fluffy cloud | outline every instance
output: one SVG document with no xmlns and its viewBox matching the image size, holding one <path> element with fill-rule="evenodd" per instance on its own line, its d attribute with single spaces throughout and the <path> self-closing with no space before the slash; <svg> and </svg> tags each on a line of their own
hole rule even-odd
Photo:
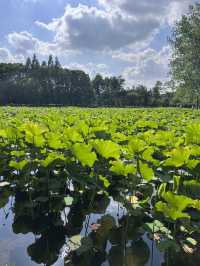
<svg viewBox="0 0 200 266">
<path fill-rule="evenodd" d="M 125 13 L 120 9 L 112 9 L 112 11 L 107 9 L 102 9 L 95 7 L 90 7 L 80 4 L 78 6 L 74 7 L 67 5 L 63 16 L 54 20 L 48 24 L 40 22 L 35 22 L 40 26 L 51 31 L 55 32 L 55 42 L 59 44 L 62 49 L 67 49 L 71 48 L 76 49 L 85 49 L 101 51 L 102 50 L 115 50 L 147 40 L 149 40 L 155 32 L 160 26 L 160 16 L 142 16 L 138 17 L 134 12 L 129 14 Z"/>
<path fill-rule="evenodd" d="M 35 50 L 36 48 L 36 47 L 40 41 L 32 36 L 33 35 L 28 32 L 24 31 L 25 32 L 14 32 L 9 34 L 8 36 L 8 40 L 9 44 L 15 48 L 18 53 L 27 53 L 31 51 L 31 52 Z"/>
<path fill-rule="evenodd" d="M 26 31 L 9 33 L 7 39 L 13 53 L 12 55 L 8 49 L 0 48 L 0 60 L 9 61 L 17 59 L 15 54 L 27 57 L 35 53 L 44 57 L 50 54 L 61 56 L 65 59 L 65 55 L 75 55 L 79 53 L 80 58 L 72 56 L 72 62 L 85 62 L 85 64 L 75 63 L 69 63 L 67 67 L 77 69 L 83 69 L 93 77 L 97 72 L 108 76 L 110 72 L 106 65 L 113 66 L 116 75 L 123 73 L 124 77 L 130 82 L 135 83 L 146 83 L 149 87 L 158 79 L 166 79 L 166 75 L 168 71 L 168 60 L 170 56 L 170 50 L 165 41 L 158 38 L 159 46 L 165 45 L 159 52 L 151 47 L 151 42 L 161 29 L 170 27 L 187 9 L 189 4 L 195 3 L 195 0 L 142 0 L 138 1 L 134 0 L 96 0 L 97 5 L 67 5 L 62 16 L 53 19 L 47 23 L 36 21 L 37 25 L 45 30 L 53 32 L 54 36 L 51 42 L 43 41 L 35 37 L 30 33 Z M 36 2 L 42 0 L 22 0 L 25 2 Z M 99 64 L 99 62 L 105 62 L 105 64 Z M 126 69 L 123 70 L 124 64 Z"/>
<path fill-rule="evenodd" d="M 92 78 L 95 77 L 96 74 L 101 74 L 103 76 L 111 76 L 111 73 L 109 71 L 109 67 L 105 64 L 95 64 L 91 62 L 90 62 L 86 64 L 82 64 L 76 63 L 75 62 L 64 66 L 66 68 L 76 70 L 82 70 L 84 71 L 92 77 Z"/>
<path fill-rule="evenodd" d="M 52 42 L 45 42 L 35 37 L 30 33 L 26 31 L 21 31 L 23 32 L 14 32 L 7 35 L 8 42 L 15 51 L 16 54 L 26 56 L 32 55 L 34 53 L 38 54 L 42 56 L 47 56 L 50 54 L 57 56 L 61 55 L 63 54 L 63 50 L 61 48 L 58 43 Z M 65 55 L 75 53 L 74 51 L 68 50 L 69 51 L 64 51 Z"/>
<path fill-rule="evenodd" d="M 67 5 L 64 13 L 61 17 L 55 18 L 50 23 L 44 23 L 36 20 L 37 25 L 55 33 L 54 43 L 57 43 L 61 50 L 65 51 L 68 49 L 81 50 L 86 49 L 95 51 L 110 50 L 118 50 L 127 47 L 134 47 L 144 43 L 148 45 L 154 36 L 159 30 L 162 25 L 167 24 L 171 25 L 174 21 L 180 17 L 182 13 L 186 11 L 190 3 L 194 3 L 195 0 L 150 0 L 135 1 L 131 0 L 98 0 L 99 6 L 89 6 L 81 4 L 75 6 Z"/>
<path fill-rule="evenodd" d="M 101 7 L 102 6 L 108 10 L 116 9 L 120 9 L 122 11 L 128 13 L 126 14 L 131 14 L 137 17 L 158 17 L 160 18 L 160 22 L 166 22 L 170 24 L 170 25 L 174 23 L 174 21 L 175 21 L 180 18 L 183 13 L 187 10 L 189 5 L 194 3 L 198 1 L 194 0 L 150 0 L 152 1 L 146 0 L 137 1 L 129 0 L 97 0 Z"/>
<path fill-rule="evenodd" d="M 168 79 L 169 65 L 169 59 L 171 55 L 171 51 L 169 46 L 165 46 L 158 52 L 149 48 L 136 54 L 130 54 L 128 58 L 126 53 L 126 55 L 121 54 L 121 58 L 122 58 L 126 60 L 131 58 L 135 60 L 133 64 L 133 66 L 126 67 L 123 73 L 123 77 L 127 80 L 129 84 L 140 84 L 142 83 L 149 87 L 153 86 L 157 80 L 161 80 L 165 81 Z"/>
<path fill-rule="evenodd" d="M 4 63 L 11 62 L 12 62 L 12 56 L 10 52 L 7 48 L 0 48 L 0 62 L 6 62 Z"/>
<path fill-rule="evenodd" d="M 5 48 L 0 48 L 0 63 L 7 63 L 24 62 L 24 57 L 21 55 L 12 54 L 9 49 Z"/>
</svg>

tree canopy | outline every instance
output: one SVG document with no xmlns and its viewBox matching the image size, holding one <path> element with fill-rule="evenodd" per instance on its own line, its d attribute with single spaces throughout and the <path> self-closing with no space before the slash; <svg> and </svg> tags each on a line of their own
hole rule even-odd
<svg viewBox="0 0 200 266">
<path fill-rule="evenodd" d="M 171 63 L 172 77 L 175 82 L 177 91 L 176 97 L 181 103 L 188 102 L 186 103 L 196 104 L 197 108 L 199 107 L 200 80 L 200 4 L 197 4 L 190 6 L 188 14 L 182 16 L 181 20 L 177 22 L 173 30 L 172 36 L 170 40 L 173 50 Z"/>
<path fill-rule="evenodd" d="M 134 86 L 130 89 L 126 88 L 125 80 L 120 76 L 103 77 L 102 75 L 98 74 L 92 79 L 83 70 L 71 70 L 62 67 L 57 56 L 55 60 L 51 54 L 47 61 L 40 62 L 35 54 L 34 54 L 32 59 L 27 57 L 25 64 L 10 64 L 0 63 L 0 105 L 6 105 L 10 104 L 19 105 L 59 105 L 82 106 L 116 106 L 120 107 L 129 106 L 161 106 L 166 104 L 165 98 L 168 97 L 169 99 L 167 106 L 170 105 L 172 94 L 166 95 L 160 95 L 161 91 L 162 83 L 158 81 L 153 89 L 149 90 L 143 85 Z"/>
</svg>

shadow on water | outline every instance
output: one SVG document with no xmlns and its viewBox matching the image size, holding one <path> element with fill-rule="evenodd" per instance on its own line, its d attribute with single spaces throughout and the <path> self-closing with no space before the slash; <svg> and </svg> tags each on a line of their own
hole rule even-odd
<svg viewBox="0 0 200 266">
<path fill-rule="evenodd" d="M 142 227 L 143 222 L 148 221 L 148 217 L 142 216 L 132 216 L 128 215 L 125 208 L 112 197 L 98 194 L 94 195 L 92 191 L 88 191 L 81 194 L 79 193 L 73 195 L 74 200 L 70 207 L 66 207 L 62 199 L 57 195 L 52 195 L 38 196 L 38 193 L 34 191 L 19 191 L 10 186 L 6 186 L 0 189 L 0 265 L 30 266 L 34 265 L 77 266 L 167 266 L 195 266 L 200 265 L 199 257 L 190 256 L 181 254 L 167 253 L 160 253 L 155 244 L 149 237 Z"/>
</svg>

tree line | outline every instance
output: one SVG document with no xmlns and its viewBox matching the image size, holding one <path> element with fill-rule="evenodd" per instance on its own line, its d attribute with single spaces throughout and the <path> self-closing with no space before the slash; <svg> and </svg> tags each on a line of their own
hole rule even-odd
<svg viewBox="0 0 200 266">
<path fill-rule="evenodd" d="M 92 80 L 84 71 L 67 69 L 62 67 L 57 57 L 49 56 L 48 61 L 43 61 L 41 64 L 34 53 L 32 60 L 28 57 L 25 64 L 8 63 L 10 64 L 2 63 L 0 65 L 0 105 L 6 105 L 10 104 L 17 105 L 59 105 L 82 106 L 114 106 L 118 107 L 131 106 L 170 106 L 171 104 L 172 93 L 163 93 L 163 84 L 158 81 L 150 91 L 143 85 L 134 86 L 130 89 L 125 88 L 125 80 L 120 76 L 104 77 L 98 73 Z"/>
</svg>

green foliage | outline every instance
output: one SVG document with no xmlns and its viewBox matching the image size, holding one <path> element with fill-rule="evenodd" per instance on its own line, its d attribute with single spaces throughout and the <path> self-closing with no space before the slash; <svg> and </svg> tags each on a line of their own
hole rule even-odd
<svg viewBox="0 0 200 266">
<path fill-rule="evenodd" d="M 199 74 L 200 70 L 199 58 L 200 48 L 200 30 L 199 32 L 200 24 L 200 4 L 196 2 L 196 4 L 190 7 L 188 13 L 181 18 L 175 25 L 171 39 L 171 42 L 173 50 L 173 54 L 171 62 L 173 79 L 177 85 L 177 91 L 176 95 L 179 100 L 182 104 L 185 100 L 189 105 L 195 105 L 199 108 L 200 76 Z"/>
<path fill-rule="evenodd" d="M 171 192 L 167 192 L 162 194 L 162 198 L 167 202 L 165 203 L 160 201 L 156 203 L 156 209 L 158 212 L 162 212 L 165 216 L 171 218 L 169 219 L 175 220 L 183 218 L 190 218 L 190 216 L 188 213 L 184 212 L 183 211 L 188 207 L 195 207 L 195 203 L 197 203 L 192 199 L 185 196 L 180 195 L 176 195 Z"/>
<path fill-rule="evenodd" d="M 91 151 L 92 147 L 90 146 L 89 145 L 76 143 L 76 144 L 73 145 L 72 149 L 73 153 L 78 160 L 80 161 L 83 166 L 87 166 L 92 167 L 94 164 L 97 158 L 96 153 Z"/>
<path fill-rule="evenodd" d="M 122 161 L 119 160 L 111 162 L 112 165 L 110 169 L 113 173 L 118 174 L 116 175 L 128 176 L 128 174 L 132 174 L 132 175 L 136 174 L 136 167 L 132 164 L 124 164 Z"/>
<path fill-rule="evenodd" d="M 200 213 L 200 192 L 199 175 L 200 149 L 198 138 L 199 111 L 194 111 L 186 109 L 148 109 L 84 108 L 26 108 L 2 107 L 0 111 L 0 208 L 7 204 L 10 194 L 4 191 L 11 190 L 29 194 L 30 200 L 23 211 L 23 215 L 30 211 L 30 207 L 41 210 L 44 206 L 48 206 L 54 214 L 58 209 L 61 213 L 66 206 L 74 207 L 78 198 L 82 202 L 82 194 L 86 195 L 87 203 L 97 196 L 104 195 L 116 197 L 126 209 L 129 216 L 134 217 L 134 221 L 139 220 L 138 225 L 140 229 L 144 228 L 152 238 L 156 238 L 161 250 L 175 249 L 183 243 L 192 243 L 192 232 L 199 232 L 198 221 Z M 88 251 L 89 239 L 77 237 L 76 250 L 83 253 Z M 146 217 L 150 222 L 144 224 Z M 109 230 L 114 227 L 108 224 Z M 101 206 L 100 200 L 96 205 Z M 180 233 L 184 227 L 184 234 Z"/>
<path fill-rule="evenodd" d="M 148 166 L 149 165 L 140 161 L 139 164 L 139 166 L 140 172 L 143 178 L 147 181 L 151 181 L 154 177 L 154 173 L 153 169 Z"/>
<path fill-rule="evenodd" d="M 112 158 L 117 159 L 119 159 L 120 155 L 120 146 L 117 144 L 109 140 L 106 141 L 102 140 L 96 140 L 94 143 L 94 147 L 99 154 L 106 159 Z"/>
</svg>

